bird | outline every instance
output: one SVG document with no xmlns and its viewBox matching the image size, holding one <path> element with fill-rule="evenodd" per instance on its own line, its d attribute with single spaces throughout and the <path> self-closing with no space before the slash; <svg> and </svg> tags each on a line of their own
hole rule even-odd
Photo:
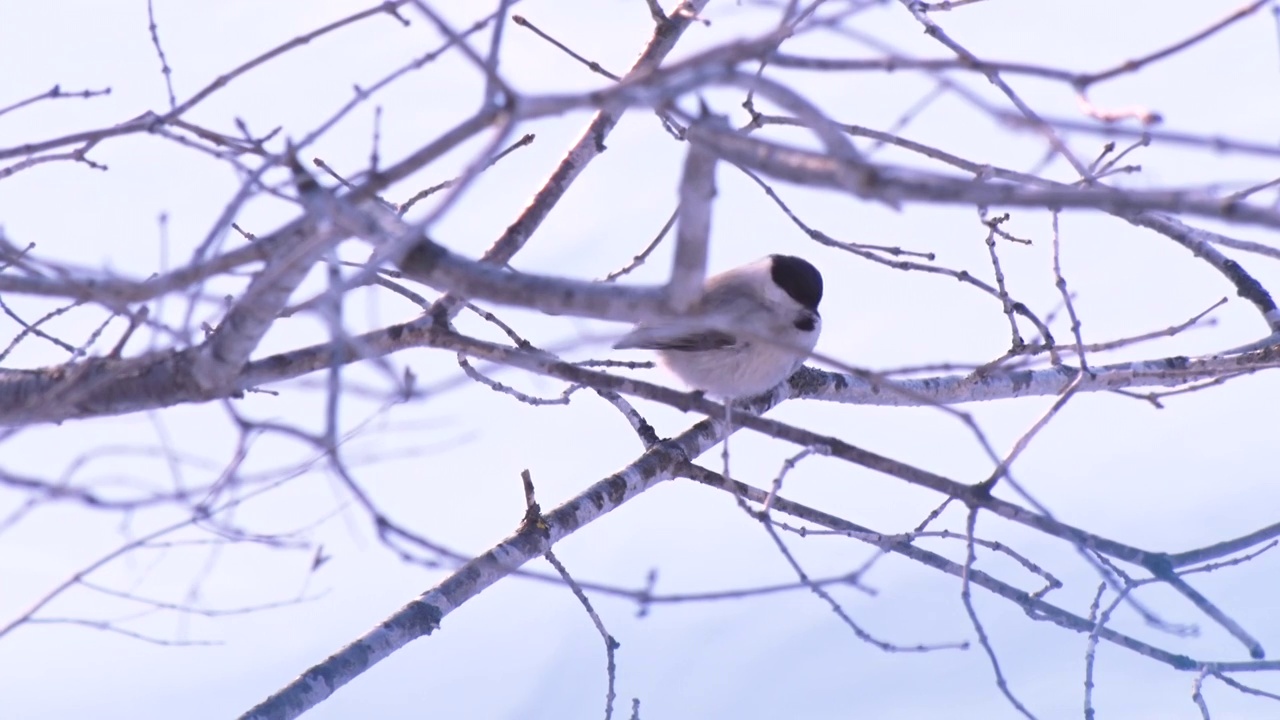
<svg viewBox="0 0 1280 720">
<path fill-rule="evenodd" d="M 687 385 L 707 395 L 730 400 L 754 396 L 771 389 L 795 372 L 813 350 L 822 329 L 818 306 L 823 294 L 823 275 L 808 261 L 791 255 L 771 254 L 757 261 L 708 277 L 701 294 L 685 316 L 669 321 L 638 324 L 614 344 L 615 349 L 655 349 L 663 365 Z"/>
</svg>

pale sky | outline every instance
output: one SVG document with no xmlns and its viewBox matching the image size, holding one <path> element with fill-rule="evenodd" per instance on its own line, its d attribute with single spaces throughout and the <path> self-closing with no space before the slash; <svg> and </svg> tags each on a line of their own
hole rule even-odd
<svg viewBox="0 0 1280 720">
<path fill-rule="evenodd" d="M 320 468 L 238 509 L 229 522 L 261 534 L 300 531 L 298 550 L 251 544 L 173 547 L 131 555 L 91 577 L 114 590 L 207 608 L 245 608 L 305 597 L 301 604 L 219 617 L 137 612 L 139 606 L 82 589 L 59 598 L 41 616 L 103 620 L 187 646 L 160 645 L 75 624 L 29 624 L 0 639 L 0 718 L 227 718 L 239 715 L 448 574 L 403 562 L 385 547 L 337 482 Z M 634 603 L 596 594 L 592 600 L 619 646 L 615 716 L 670 719 L 736 717 L 998 719 L 1020 717 L 996 688 L 983 650 L 886 653 L 858 640 L 815 595 L 800 591 L 739 600 L 658 605 L 638 619 Z M 1148 550 L 1185 551 L 1274 524 L 1280 497 L 1274 471 L 1276 375 L 1262 374 L 1165 400 L 1166 408 L 1103 392 L 1075 398 L 1016 462 L 1014 476 L 1061 520 Z M 449 352 L 417 350 L 389 358 L 397 374 L 409 367 L 432 394 L 382 413 L 344 447 L 363 488 L 396 521 L 457 552 L 481 553 L 514 530 L 525 510 L 519 472 L 530 470 L 545 510 L 638 457 L 642 445 L 616 411 L 586 391 L 565 407 L 531 407 L 465 380 Z M 310 718 L 601 718 L 605 694 L 604 643 L 566 588 L 509 577 L 447 617 L 441 629 L 381 663 L 304 716 Z M 185 262 L 240 186 L 230 168 L 156 136 L 105 140 L 89 155 L 109 171 L 60 162 L 25 170 L 0 183 L 0 227 L 10 241 L 46 257 L 137 277 Z M 813 243 L 741 173 L 721 167 L 712 234 L 712 271 L 781 251 L 810 258 L 827 276 L 820 353 L 866 369 L 987 362 L 1007 350 L 1009 330 L 996 302 L 945 277 L 898 272 Z M 110 96 L 41 103 L 0 116 L 0 148 L 116 123 L 169 106 L 143 3 L 9 3 L 0 26 L 0 107 L 49 89 L 111 89 Z M 1213 325 L 1125 350 L 1107 361 L 1207 353 L 1260 339 L 1267 326 L 1214 270 L 1165 238 L 1096 212 L 1062 215 L 1063 264 L 1088 343 L 1174 326 L 1228 296 Z M 656 567 L 659 593 L 689 593 L 791 582 L 796 578 L 767 535 L 726 494 L 681 479 L 664 483 L 558 544 L 554 550 L 577 579 L 638 589 Z M 516 269 L 591 280 L 625 264 L 659 231 L 673 207 L 684 151 L 648 112 L 633 110 L 513 264 Z M 1239 2 L 988 1 L 933 15 L 949 34 L 981 57 L 1090 72 L 1184 39 L 1239 7 Z M 256 132 L 303 139 L 384 74 L 441 43 L 438 33 L 409 9 L 410 27 L 377 17 L 316 41 L 236 80 L 192 112 L 191 121 L 234 134 L 237 117 Z M 1185 53 L 1096 88 L 1095 104 L 1158 109 L 1166 130 L 1274 144 L 1280 113 L 1276 26 L 1266 10 Z M 107 487 L 168 486 L 173 471 L 157 448 L 164 438 L 183 456 L 181 479 L 194 485 L 221 471 L 238 435 L 223 406 L 217 403 L 29 429 L 0 448 L 3 470 L 56 479 L 92 448 L 114 448 L 75 475 Z M 156 18 L 179 103 L 242 61 L 368 4 L 351 0 L 195 3 L 155 0 Z M 185 517 L 180 507 L 127 515 L 49 503 L 0 533 L 0 626 L 112 547 Z M 795 213 L 835 239 L 936 252 L 941 263 L 991 281 L 985 233 L 972 208 L 908 205 L 899 212 L 842 195 L 773 183 Z M 770 414 L 968 483 L 986 479 L 992 466 L 965 427 L 941 411 L 792 401 Z M 1040 719 L 1082 717 L 1085 637 L 1030 619 L 1015 606 L 975 589 L 975 603 L 1013 691 Z M 839 586 L 831 591 L 864 629 L 897 645 L 975 641 L 956 579 L 890 555 L 865 578 L 875 597 Z M 488 171 L 431 230 L 438 242 L 475 258 L 514 220 L 588 120 L 579 112 L 520 127 L 537 138 Z M 379 93 L 382 159 L 392 163 L 476 111 L 482 84 L 474 67 L 452 53 Z M 813 457 L 788 475 L 785 496 L 884 532 L 910 531 L 942 498 L 849 464 Z M 626 70 L 652 31 L 645 2 L 524 0 L 515 11 L 613 73 Z M 1191 676 L 1105 642 L 1098 650 L 1093 701 L 1099 718 L 1196 718 Z M 949 94 L 923 110 L 900 134 L 980 162 L 1032 172 L 1045 144 Z M 925 74 L 777 73 L 840 121 L 887 131 L 935 85 Z M 1116 181 L 1125 187 L 1246 186 L 1280 176 L 1271 157 L 1156 143 L 1129 156 L 1143 171 Z M 1266 554 L 1247 565 L 1195 576 L 1191 583 L 1278 654 L 1280 631 L 1273 596 L 1280 559 Z M 863 38 L 819 34 L 783 48 L 804 54 L 880 57 L 866 37 L 917 57 L 947 57 L 898 3 L 885 3 L 848 22 Z M 520 27 L 508 26 L 501 70 L 521 92 L 577 92 L 607 82 Z M 1201 636 L 1182 639 L 1146 627 L 1130 608 L 1117 609 L 1113 627 L 1196 659 L 1247 660 L 1244 650 L 1175 593 L 1153 587 L 1139 598 L 1170 622 L 1197 624 Z M 1043 316 L 1056 308 L 1048 214 L 1018 210 L 1004 228 L 1035 243 L 1000 247 L 1011 291 Z M 1048 600 L 1084 616 L 1100 579 L 1069 546 L 984 514 L 977 529 L 1050 568 L 1067 585 Z M 603 357 L 622 326 L 504 309 L 499 314 L 531 339 L 574 358 Z M 232 402 L 243 415 L 321 429 L 324 378 L 310 377 Z M 765 31 L 773 14 L 751 4 L 714 1 L 671 58 Z M 343 172 L 367 167 L 374 105 L 364 103 L 306 151 Z M 1037 398 L 963 406 L 1003 453 L 1054 401 Z M 851 572 L 876 552 L 847 538 L 787 538 L 811 577 Z M 735 476 L 766 488 L 797 448 L 744 431 L 732 439 Z M 347 308 L 352 331 L 413 319 L 417 308 L 390 294 L 359 293 Z M 1008 81 L 1043 116 L 1086 120 L 1066 85 L 1014 75 Z M 1207 680 L 1204 691 L 1214 719 L 1280 716 L 1280 706 Z M 323 340 L 326 330 L 313 316 L 279 322 L 254 357 Z M 470 143 L 391 190 L 392 201 L 454 176 L 480 146 Z M 264 235 L 296 216 L 295 205 L 256 199 L 235 220 L 248 231 Z M 262 474 L 309 457 L 302 444 L 263 439 L 246 465 Z M 3 367 L 36 367 L 66 361 L 52 345 L 25 341 Z M 700 418 L 637 402 L 663 437 L 681 432 Z M 982 554 L 977 566 L 1027 590 L 1039 582 L 1009 561 Z M 1227 251 L 1271 290 L 1280 290 L 1276 260 Z M 379 398 L 353 394 L 343 405 L 349 431 L 380 411 Z M 495 376 L 529 393 L 556 396 L 559 384 L 508 370 Z M 84 337 L 103 317 L 86 310 L 49 326 L 69 337 Z M 952 76 L 1002 111 L 1010 107 L 979 75 Z M 659 283 L 669 268 L 669 243 L 632 280 Z M 469 26 L 489 5 L 442 3 L 456 27 Z M 347 371 L 348 382 L 387 391 L 386 376 L 369 365 Z M 1266 231 L 1187 219 L 1241 239 L 1275 243 Z M 1068 135 L 1072 150 L 1089 161 L 1101 151 L 1104 136 Z M 740 94 L 718 90 L 703 97 L 741 122 Z M 921 545 L 962 558 L 962 542 L 934 540 Z M 1260 673 L 1236 678 L 1279 693 L 1277 678 Z M 908 153 L 876 150 L 872 159 L 920 165 Z M 24 499 L 0 486 L 0 518 Z M 311 574 L 311 549 L 319 543 L 332 560 Z M 950 510 L 943 526 L 963 531 L 964 511 Z M 493 335 L 483 324 L 464 318 L 459 330 Z M 362 260 L 368 248 L 351 242 L 343 257 Z M 654 370 L 640 376 L 670 385 L 676 380 Z M 1071 181 L 1061 162 L 1044 174 Z M 719 470 L 718 448 L 701 461 Z M 168 215 L 166 250 L 157 226 Z M 4 341 L 18 331 L 0 319 Z"/>
</svg>

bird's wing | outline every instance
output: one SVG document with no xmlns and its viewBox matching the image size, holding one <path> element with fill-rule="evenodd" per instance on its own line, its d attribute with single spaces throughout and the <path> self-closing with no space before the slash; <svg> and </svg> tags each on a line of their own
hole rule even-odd
<svg viewBox="0 0 1280 720">
<path fill-rule="evenodd" d="M 619 349 L 635 348 L 641 349 L 688 351 L 704 351 L 728 348 L 738 344 L 738 339 L 733 335 L 723 331 L 710 329 L 672 328 L 658 328 L 638 326 L 614 344 L 614 348 Z"/>
</svg>

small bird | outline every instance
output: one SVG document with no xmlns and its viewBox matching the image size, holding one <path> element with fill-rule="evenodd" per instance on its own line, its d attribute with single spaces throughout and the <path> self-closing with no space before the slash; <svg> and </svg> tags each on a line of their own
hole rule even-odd
<svg viewBox="0 0 1280 720">
<path fill-rule="evenodd" d="M 774 254 L 752 263 L 709 277 L 703 291 L 686 316 L 673 321 L 655 324 L 639 323 L 613 346 L 618 349 L 636 348 L 656 350 L 663 364 L 686 384 L 710 395 L 728 399 L 749 397 L 771 389 L 798 369 L 814 348 L 821 330 L 821 319 L 817 309 L 823 293 L 823 280 L 819 271 L 803 258 Z"/>
</svg>

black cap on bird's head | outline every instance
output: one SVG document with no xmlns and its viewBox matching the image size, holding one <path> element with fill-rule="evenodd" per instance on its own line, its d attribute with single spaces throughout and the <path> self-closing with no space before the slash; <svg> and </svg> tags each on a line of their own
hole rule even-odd
<svg viewBox="0 0 1280 720">
<path fill-rule="evenodd" d="M 774 254 L 770 256 L 771 262 L 771 275 L 773 282 L 793 299 L 804 307 L 815 311 L 823 295 L 823 280 L 819 271 L 806 260 L 794 256 Z"/>
</svg>

